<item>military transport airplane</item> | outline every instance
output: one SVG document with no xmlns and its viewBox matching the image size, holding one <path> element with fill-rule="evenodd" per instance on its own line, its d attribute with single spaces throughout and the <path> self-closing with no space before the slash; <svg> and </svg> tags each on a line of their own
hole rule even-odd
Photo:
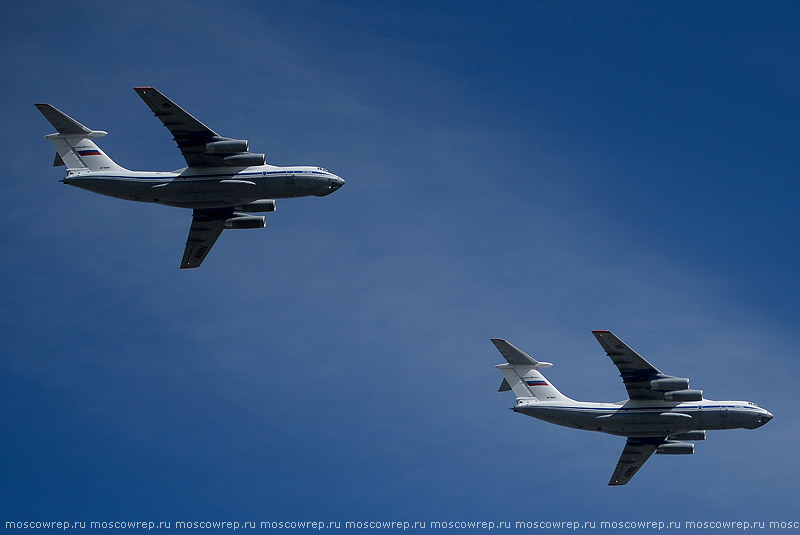
<svg viewBox="0 0 800 535">
<path fill-rule="evenodd" d="M 653 366 L 609 331 L 593 331 L 594 335 L 618 368 L 629 396 L 628 400 L 615 403 L 582 402 L 573 400 L 560 393 L 538 370 L 552 366 L 550 362 L 539 362 L 505 340 L 491 339 L 508 363 L 495 366 L 505 375 L 499 391 L 513 390 L 517 398 L 513 411 L 555 424 L 573 428 L 607 433 L 627 437 L 627 442 L 608 485 L 624 485 L 632 478 L 653 453 L 664 454 L 690 454 L 694 452 L 694 443 L 685 441 L 705 440 L 707 430 L 734 429 L 738 428 L 755 429 L 769 422 L 774 415 L 750 401 L 714 401 L 704 398 L 702 390 L 689 389 L 689 379 L 666 375 Z"/>
<path fill-rule="evenodd" d="M 193 209 L 193 218 L 180 268 L 199 267 L 224 229 L 265 228 L 266 217 L 251 214 L 269 212 L 276 210 L 276 199 L 307 196 L 325 196 L 339 189 L 346 181 L 322 167 L 306 166 L 279 167 L 266 164 L 265 155 L 249 152 L 248 141 L 220 136 L 151 86 L 133 88 L 171 133 L 186 161 L 187 167 L 171 172 L 150 172 L 132 171 L 119 166 L 92 141 L 108 132 L 91 130 L 49 104 L 35 105 L 58 132 L 45 136 L 56 148 L 55 166 L 66 165 L 64 183 L 94 192 L 122 199 Z"/>
</svg>

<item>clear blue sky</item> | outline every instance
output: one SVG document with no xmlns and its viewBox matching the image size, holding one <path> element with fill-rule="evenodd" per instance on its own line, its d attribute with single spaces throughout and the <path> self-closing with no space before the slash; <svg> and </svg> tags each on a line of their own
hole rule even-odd
<svg viewBox="0 0 800 535">
<path fill-rule="evenodd" d="M 1 21 L 2 128 L 0 354 L 0 522 L 22 520 L 488 520 L 799 521 L 796 386 L 800 286 L 798 100 L 800 81 L 800 10 L 794 2 L 751 3 L 549 2 L 117 2 L 103 3 L 33 2 L 8 4 Z M 32 104 L 48 101 L 90 127 L 111 133 L 98 142 L 118 163 L 132 169 L 173 170 L 184 163 L 169 134 L 130 88 L 154 85 L 222 135 L 246 139 L 272 163 L 324 165 L 348 181 L 331 197 L 281 200 L 265 231 L 226 231 L 200 270 L 178 270 L 190 219 L 188 210 L 117 201 L 59 184 L 64 169 L 51 167 L 54 151 L 43 136 L 52 130 Z M 663 371 L 690 378 L 711 399 L 750 399 L 775 413 L 772 423 L 756 431 L 715 432 L 688 457 L 654 457 L 627 487 L 606 487 L 623 445 L 621 438 L 560 428 L 509 412 L 514 396 L 496 392 L 502 376 L 492 367 L 503 360 L 488 340 L 500 336 L 555 366 L 546 374 L 567 396 L 613 402 L 626 396 L 617 372 L 589 330 L 609 328 Z"/>
</svg>

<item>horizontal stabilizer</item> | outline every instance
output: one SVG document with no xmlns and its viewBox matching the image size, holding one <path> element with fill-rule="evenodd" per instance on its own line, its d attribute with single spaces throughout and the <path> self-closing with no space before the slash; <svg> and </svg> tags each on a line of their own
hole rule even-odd
<svg viewBox="0 0 800 535">
<path fill-rule="evenodd" d="M 48 104 L 35 104 L 36 107 L 51 124 L 57 130 L 58 134 L 50 134 L 47 138 L 73 136 L 88 139 L 100 137 L 107 135 L 107 132 L 103 131 L 90 129 L 56 108 Z"/>
<path fill-rule="evenodd" d="M 49 104 L 37 104 L 35 105 L 44 116 L 60 134 L 83 135 L 87 135 L 92 131 L 90 129 Z"/>
<path fill-rule="evenodd" d="M 503 339 L 491 339 L 492 342 L 510 365 L 531 366 L 537 368 L 546 368 L 552 366 L 552 363 L 546 362 L 541 362 L 531 357 L 510 343 Z"/>
</svg>

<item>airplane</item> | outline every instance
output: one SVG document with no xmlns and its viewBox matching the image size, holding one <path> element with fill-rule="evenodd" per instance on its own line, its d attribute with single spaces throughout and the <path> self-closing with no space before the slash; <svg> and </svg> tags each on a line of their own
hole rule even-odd
<svg viewBox="0 0 800 535">
<path fill-rule="evenodd" d="M 267 217 L 251 214 L 276 211 L 276 199 L 309 196 L 326 196 L 339 189 L 345 182 L 341 177 L 321 167 L 311 166 L 280 167 L 267 164 L 264 154 L 249 152 L 248 141 L 220 136 L 153 87 L 134 87 L 136 92 L 171 133 L 187 163 L 186 167 L 171 172 L 157 171 L 131 171 L 118 165 L 94 143 L 93 139 L 103 136 L 108 132 L 90 129 L 49 104 L 35 104 L 38 109 L 58 132 L 45 136 L 57 149 L 54 166 L 66 166 L 66 175 L 62 183 L 97 193 L 122 199 L 192 209 L 193 218 L 180 267 L 182 269 L 199 267 L 224 229 L 265 228 Z"/>
<path fill-rule="evenodd" d="M 514 390 L 517 405 L 510 410 L 564 427 L 601 432 L 628 438 L 608 486 L 626 485 L 653 454 L 694 454 L 694 441 L 706 439 L 706 431 L 738 428 L 753 429 L 763 426 L 773 418 L 773 414 L 752 402 L 744 401 L 712 401 L 703 397 L 703 390 L 689 389 L 689 379 L 672 376 L 661 372 L 609 331 L 591 331 L 618 369 L 630 399 L 614 403 L 601 403 L 576 401 L 564 396 L 538 370 L 550 367 L 551 363 L 537 361 L 504 339 L 490 339 L 507 362 L 496 366 L 504 376 L 499 391 Z"/>
</svg>

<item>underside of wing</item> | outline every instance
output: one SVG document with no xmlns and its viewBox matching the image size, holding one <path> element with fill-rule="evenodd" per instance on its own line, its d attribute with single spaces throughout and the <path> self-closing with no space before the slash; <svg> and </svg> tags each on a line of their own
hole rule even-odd
<svg viewBox="0 0 800 535">
<path fill-rule="evenodd" d="M 224 166 L 241 167 L 262 165 L 266 162 L 264 154 L 249 153 L 247 141 L 223 137 L 219 135 L 176 104 L 156 89 L 151 87 L 136 87 L 134 89 L 153 112 L 171 133 L 189 167 L 209 167 Z"/>
<path fill-rule="evenodd" d="M 195 268 L 200 266 L 224 229 L 226 219 L 231 217 L 234 209 L 226 209 L 222 210 L 194 210 L 192 222 L 187 240 L 181 265 L 181 269 Z"/>
<path fill-rule="evenodd" d="M 629 437 L 613 474 L 609 482 L 610 486 L 626 485 L 656 450 L 666 437 L 643 438 Z"/>
<path fill-rule="evenodd" d="M 664 392 L 652 390 L 651 381 L 655 379 L 670 377 L 665 375 L 609 331 L 592 331 L 594 335 L 618 369 L 629 395 L 630 399 L 635 400 L 653 399 L 664 400 Z"/>
</svg>

